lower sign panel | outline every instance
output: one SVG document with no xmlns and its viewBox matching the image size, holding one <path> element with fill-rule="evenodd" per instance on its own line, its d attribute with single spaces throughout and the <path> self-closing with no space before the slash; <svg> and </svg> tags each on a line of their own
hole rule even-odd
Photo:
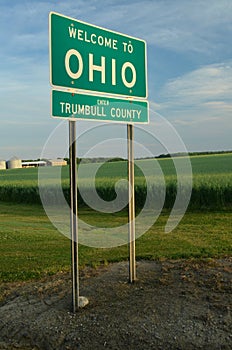
<svg viewBox="0 0 232 350">
<path fill-rule="evenodd" d="M 116 98 L 111 98 L 103 96 L 90 95 L 56 90 L 52 90 L 52 94 L 51 113 L 53 118 L 62 118 L 72 120 L 91 120 L 109 122 L 136 123 L 149 123 L 148 108 L 148 101 L 132 100 Z"/>
</svg>

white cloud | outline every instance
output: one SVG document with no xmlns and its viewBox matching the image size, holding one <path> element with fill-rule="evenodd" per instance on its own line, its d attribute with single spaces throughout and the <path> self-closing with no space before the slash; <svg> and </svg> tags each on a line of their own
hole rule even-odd
<svg viewBox="0 0 232 350">
<path fill-rule="evenodd" d="M 164 86 L 161 93 L 162 101 L 157 101 L 160 107 L 159 112 L 170 121 L 176 128 L 185 142 L 189 150 L 209 150 L 232 149 L 231 140 L 232 125 L 231 121 L 232 103 L 232 62 L 204 66 L 168 82 Z"/>
<path fill-rule="evenodd" d="M 170 108 L 174 109 L 179 108 L 197 108 L 202 107 L 210 109 L 211 108 L 229 109 L 232 103 L 232 62 L 224 63 L 205 66 L 188 73 L 176 79 L 170 81 L 165 84 L 161 92 L 162 98 L 164 101 L 160 108 Z"/>
</svg>

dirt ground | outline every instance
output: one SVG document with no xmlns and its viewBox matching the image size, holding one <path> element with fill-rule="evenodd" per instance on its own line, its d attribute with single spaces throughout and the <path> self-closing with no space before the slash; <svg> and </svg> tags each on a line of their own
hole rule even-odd
<svg viewBox="0 0 232 350">
<path fill-rule="evenodd" d="M 193 260 L 189 261 L 138 261 L 137 266 L 137 281 L 133 284 L 128 284 L 128 262 L 122 262 L 94 269 L 86 268 L 81 272 L 80 285 L 80 295 L 86 296 L 89 300 L 89 304 L 74 315 L 71 311 L 71 282 L 69 273 L 62 273 L 45 279 L 41 281 L 19 284 L 5 284 L 0 287 L 2 298 L 0 305 L 0 349 L 16 349 L 20 350 L 33 349 L 61 350 L 90 349 L 100 350 L 107 349 L 131 349 L 135 350 L 158 349 L 195 349 L 213 350 L 220 349 L 232 349 L 232 259 L 213 260 L 205 262 Z"/>
</svg>

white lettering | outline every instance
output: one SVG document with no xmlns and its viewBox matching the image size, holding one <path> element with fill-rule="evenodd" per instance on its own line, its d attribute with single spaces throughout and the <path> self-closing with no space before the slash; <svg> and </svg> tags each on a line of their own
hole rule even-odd
<svg viewBox="0 0 232 350">
<path fill-rule="evenodd" d="M 88 34 L 85 30 L 85 40 L 86 42 L 90 42 L 90 41 L 87 36 L 88 36 Z"/>
<path fill-rule="evenodd" d="M 70 38 L 74 38 L 75 40 L 76 36 L 76 27 L 75 29 L 72 25 L 70 28 L 69 26 L 69 34 Z"/>
<path fill-rule="evenodd" d="M 128 52 L 131 53 L 133 52 L 133 47 L 131 43 L 131 40 L 128 45 Z"/>
<path fill-rule="evenodd" d="M 85 113 L 86 115 L 90 115 L 90 106 L 89 105 L 85 105 Z"/>
<path fill-rule="evenodd" d="M 130 40 L 129 43 L 124 42 L 122 43 L 123 45 L 123 51 L 126 52 L 127 51 L 131 54 L 133 51 L 133 47 Z"/>
<path fill-rule="evenodd" d="M 110 47 L 111 49 L 111 38 L 105 38 L 105 45 L 106 47 Z"/>
<path fill-rule="evenodd" d="M 77 104 L 72 104 L 72 115 L 77 113 Z"/>
<path fill-rule="evenodd" d="M 78 114 L 84 114 L 85 112 L 85 105 L 79 105 L 78 108 Z"/>
<path fill-rule="evenodd" d="M 119 49 L 117 47 L 117 40 L 114 39 L 113 42 L 113 46 L 111 47 L 115 50 Z"/>
<path fill-rule="evenodd" d="M 117 74 L 117 60 L 114 58 L 111 59 L 111 65 L 110 60 L 106 61 L 106 57 L 104 56 L 97 57 L 98 62 L 100 58 L 100 64 L 95 64 L 96 59 L 93 53 L 88 53 L 88 63 L 87 61 L 87 57 L 82 57 L 79 51 L 72 49 L 67 51 L 65 58 L 65 69 L 68 75 L 71 79 L 75 80 L 79 79 L 82 75 L 83 71 L 88 72 L 88 78 L 85 75 L 85 79 L 90 79 L 89 82 L 99 81 L 100 79 L 101 84 L 106 84 L 106 69 L 109 70 L 111 69 L 111 78 L 110 73 L 107 75 L 108 79 L 107 83 L 115 87 L 118 83 Z M 137 74 L 135 66 L 130 62 L 126 62 L 122 65 L 121 72 L 121 81 L 125 86 L 130 89 L 136 84 Z M 99 79 L 99 76 L 95 77 L 94 74 L 95 72 L 99 72 L 101 76 Z M 88 66 L 84 71 L 84 61 Z M 107 62 L 107 67 L 105 66 Z"/>
<path fill-rule="evenodd" d="M 103 46 L 104 42 L 104 38 L 101 36 L 99 36 L 98 39 L 98 44 L 101 46 Z"/>
<path fill-rule="evenodd" d="M 78 40 L 84 41 L 83 40 L 83 30 L 78 29 Z"/>
<path fill-rule="evenodd" d="M 126 112 L 124 116 L 124 118 L 131 118 L 131 115 L 133 111 L 131 110 L 126 110 Z"/>
<path fill-rule="evenodd" d="M 89 116 L 106 117 L 104 106 L 95 106 L 97 105 L 92 106 L 88 105 L 72 104 L 65 102 L 60 102 L 62 115 L 63 114 L 67 114 L 70 116 L 75 117 L 76 115 L 79 116 Z M 108 102 L 106 99 L 105 102 Z"/>
<path fill-rule="evenodd" d="M 61 108 L 61 113 L 64 113 L 64 108 L 65 102 L 60 102 Z"/>
<path fill-rule="evenodd" d="M 113 39 L 109 37 L 105 37 L 101 35 L 98 36 L 97 34 L 93 33 L 88 33 L 88 31 L 85 31 L 80 29 L 76 29 L 72 23 L 69 29 L 69 34 L 70 38 L 73 38 L 78 40 L 87 42 L 88 43 L 97 44 L 100 46 L 102 46 L 110 48 L 114 50 L 118 50 L 117 43 L 118 45 L 118 41 L 117 39 Z M 127 52 L 132 52 L 132 50 L 127 47 L 131 44 L 123 43 L 124 47 L 124 52 L 129 51 Z"/>
<path fill-rule="evenodd" d="M 96 44 L 96 34 L 92 33 L 94 34 L 91 34 L 91 42 L 94 44 Z"/>
<path fill-rule="evenodd" d="M 71 49 L 66 53 L 65 60 L 65 68 L 68 75 L 73 79 L 77 79 L 82 75 L 83 69 L 83 62 L 82 57 L 78 51 L 73 49 Z M 71 56 L 75 56 L 77 58 L 78 62 L 78 68 L 76 72 L 75 73 L 71 71 L 70 66 L 70 60 Z"/>
<path fill-rule="evenodd" d="M 118 107 L 116 110 L 116 117 L 118 117 L 119 119 L 120 115 L 120 109 Z"/>
<path fill-rule="evenodd" d="M 140 119 L 141 110 L 128 109 L 124 108 L 118 108 L 112 107 L 110 113 L 112 118 L 116 118 L 125 119 L 133 120 L 137 118 Z"/>
<path fill-rule="evenodd" d="M 105 84 L 105 57 L 103 56 L 101 56 L 101 64 L 100 66 L 96 65 L 93 64 L 93 54 L 89 54 L 89 81 L 93 82 L 93 72 L 96 71 L 102 72 L 101 73 L 101 83 L 104 84 Z"/>
<path fill-rule="evenodd" d="M 66 103 L 65 113 L 67 114 L 68 112 L 70 115 L 71 112 L 70 111 L 71 105 L 68 103 Z"/>
<path fill-rule="evenodd" d="M 116 60 L 114 59 L 112 59 L 112 85 L 116 85 Z"/>
<path fill-rule="evenodd" d="M 111 115 L 114 119 L 115 115 L 115 108 L 111 108 Z M 113 112 L 114 112 L 114 113 L 113 114 Z"/>
<path fill-rule="evenodd" d="M 133 64 L 129 62 L 125 62 L 122 67 L 121 76 L 122 76 L 122 80 L 125 86 L 129 88 L 131 88 L 135 85 L 136 81 L 136 72 L 135 68 Z M 127 69 L 131 69 L 132 73 L 132 78 L 131 82 L 128 82 L 126 79 L 126 74 L 125 74 Z"/>
<path fill-rule="evenodd" d="M 105 105 L 105 106 L 109 105 L 109 101 L 107 100 L 97 100 L 97 104 L 100 105 Z"/>
</svg>

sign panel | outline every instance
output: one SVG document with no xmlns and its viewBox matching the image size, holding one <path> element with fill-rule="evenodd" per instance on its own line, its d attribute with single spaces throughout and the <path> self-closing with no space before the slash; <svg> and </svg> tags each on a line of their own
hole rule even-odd
<svg viewBox="0 0 232 350">
<path fill-rule="evenodd" d="M 52 117 L 65 118 L 63 119 L 75 120 L 79 119 L 84 120 L 90 120 L 110 122 L 120 122 L 129 124 L 136 123 L 148 123 L 148 101 L 136 100 L 130 101 L 126 99 L 114 98 L 106 96 L 101 96 L 68 92 L 56 90 L 52 90 L 52 94 L 51 113 Z"/>
<path fill-rule="evenodd" d="M 50 57 L 50 82 L 52 86 L 65 88 L 69 88 L 119 95 L 143 98 L 147 98 L 147 65 L 146 42 L 142 40 L 92 25 L 52 12 L 49 17 Z"/>
</svg>

